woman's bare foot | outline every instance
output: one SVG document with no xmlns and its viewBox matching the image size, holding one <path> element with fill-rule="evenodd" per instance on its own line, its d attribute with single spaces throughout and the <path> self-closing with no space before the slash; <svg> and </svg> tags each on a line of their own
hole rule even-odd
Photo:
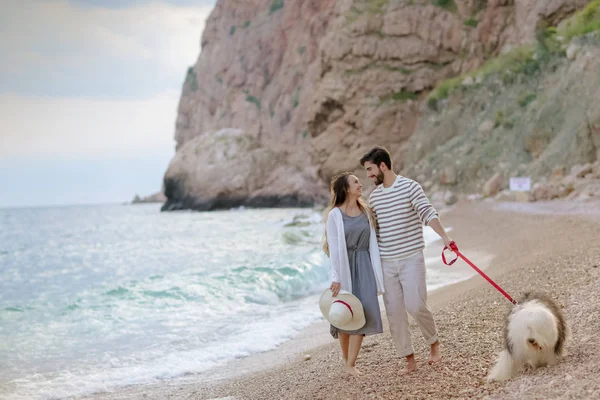
<svg viewBox="0 0 600 400">
<path fill-rule="evenodd" d="M 361 373 L 355 368 L 357 367 L 351 366 L 346 366 L 345 372 L 348 373 L 348 374 L 356 377 L 361 375 Z"/>
<path fill-rule="evenodd" d="M 430 357 L 428 361 L 429 365 L 439 362 L 442 358 L 439 341 L 437 341 L 431 345 L 431 348 Z"/>
</svg>

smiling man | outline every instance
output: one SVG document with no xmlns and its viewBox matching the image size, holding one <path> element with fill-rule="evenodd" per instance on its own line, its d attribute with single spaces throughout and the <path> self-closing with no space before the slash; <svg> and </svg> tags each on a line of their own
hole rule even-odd
<svg viewBox="0 0 600 400">
<path fill-rule="evenodd" d="M 439 215 L 428 200 L 421 186 L 415 181 L 393 173 L 390 153 L 384 147 L 374 147 L 360 159 L 360 164 L 366 169 L 368 178 L 372 180 L 376 186 L 370 196 L 370 204 L 377 218 L 379 226 L 378 239 L 383 269 L 385 293 L 383 297 L 392 336 L 399 356 L 407 359 L 407 373 L 413 372 L 417 367 L 409 330 L 407 313 L 411 315 L 417 323 L 427 343 L 431 347 L 430 364 L 440 361 L 442 357 L 434 318 L 427 306 L 426 270 L 423 251 L 425 246 L 423 234 L 423 225 L 429 225 L 442 239 L 445 245 L 449 245 L 451 241 L 439 219 Z"/>
</svg>

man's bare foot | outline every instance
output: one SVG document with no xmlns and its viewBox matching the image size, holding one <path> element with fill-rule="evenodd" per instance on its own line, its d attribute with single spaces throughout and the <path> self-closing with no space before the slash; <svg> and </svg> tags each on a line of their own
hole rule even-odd
<svg viewBox="0 0 600 400">
<path fill-rule="evenodd" d="M 413 372 L 417 369 L 417 364 L 415 359 L 414 354 L 406 357 L 407 362 L 406 367 L 406 369 L 402 370 L 399 374 L 404 375 L 409 374 Z"/>
<path fill-rule="evenodd" d="M 351 366 L 346 366 L 345 371 L 350 375 L 355 376 L 359 376 L 362 374 L 355 368 L 357 367 Z"/>
<path fill-rule="evenodd" d="M 431 345 L 431 348 L 430 357 L 428 361 L 429 365 L 439 362 L 442 358 L 439 341 L 437 341 Z"/>
</svg>

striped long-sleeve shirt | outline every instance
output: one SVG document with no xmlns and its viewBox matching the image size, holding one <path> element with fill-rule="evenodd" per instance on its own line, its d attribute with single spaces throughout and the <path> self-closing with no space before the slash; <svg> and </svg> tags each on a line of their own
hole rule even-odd
<svg viewBox="0 0 600 400">
<path fill-rule="evenodd" d="M 370 204 L 377 217 L 379 228 L 378 240 L 380 252 L 382 259 L 393 260 L 406 259 L 422 251 L 425 246 L 423 235 L 423 224 L 428 225 L 431 220 L 440 216 L 429 202 L 422 188 L 416 181 L 398 175 L 393 185 L 385 189 L 382 183 L 374 189 L 370 196 Z"/>
</svg>

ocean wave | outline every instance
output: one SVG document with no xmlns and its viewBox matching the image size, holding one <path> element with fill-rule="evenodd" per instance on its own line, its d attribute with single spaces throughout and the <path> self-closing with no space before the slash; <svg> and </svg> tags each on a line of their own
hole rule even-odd
<svg viewBox="0 0 600 400">
<path fill-rule="evenodd" d="M 30 219 L 27 254 L 19 255 L 11 250 L 0 283 L 0 369 L 5 373 L 0 380 L 0 395 L 13 399 L 50 399 L 108 390 L 115 387 L 202 372 L 236 358 L 270 349 L 287 340 L 313 321 L 321 318 L 315 295 L 327 286 L 328 264 L 319 248 L 322 229 L 319 215 L 309 210 L 246 210 L 242 212 L 179 213 L 166 216 L 148 208 L 98 208 L 105 214 L 85 212 L 83 219 L 80 210 L 52 210 L 62 222 L 60 226 L 36 217 Z M 17 236 L 7 249 L 19 248 L 22 244 Z M 88 230 L 88 235 L 72 234 Z"/>
</svg>

